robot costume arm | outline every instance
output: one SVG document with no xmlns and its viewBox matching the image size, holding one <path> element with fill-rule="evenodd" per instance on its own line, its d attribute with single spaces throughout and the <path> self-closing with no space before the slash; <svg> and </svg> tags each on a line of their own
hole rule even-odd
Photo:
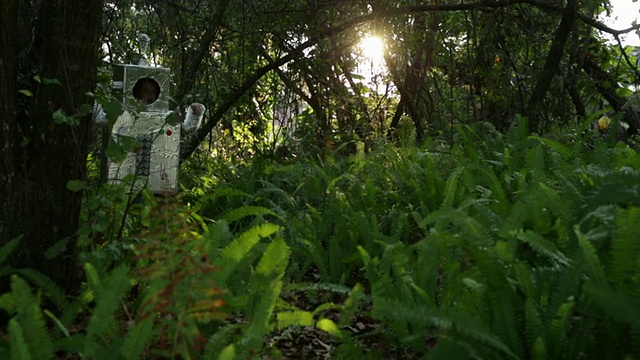
<svg viewBox="0 0 640 360">
<path fill-rule="evenodd" d="M 206 110 L 205 106 L 199 103 L 193 103 L 188 107 L 184 122 L 183 121 L 182 128 L 183 132 L 187 134 L 191 134 L 200 128 L 204 114 Z"/>
</svg>

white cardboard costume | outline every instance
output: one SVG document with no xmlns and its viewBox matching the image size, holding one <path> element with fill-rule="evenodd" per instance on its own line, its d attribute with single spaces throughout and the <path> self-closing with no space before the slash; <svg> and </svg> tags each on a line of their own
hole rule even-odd
<svg viewBox="0 0 640 360">
<path fill-rule="evenodd" d="M 136 139 L 138 144 L 133 151 L 129 152 L 124 160 L 118 163 L 109 158 L 108 169 L 108 182 L 113 183 L 125 183 L 133 191 L 137 191 L 144 187 L 155 193 L 170 194 L 177 192 L 178 188 L 177 178 L 178 174 L 181 132 L 185 130 L 191 132 L 197 130 L 200 126 L 205 109 L 201 104 L 197 104 L 200 108 L 199 114 L 195 116 L 191 105 L 188 109 L 184 123 L 169 124 L 167 120 L 171 112 L 168 107 L 168 99 L 170 80 L 170 74 L 168 69 L 143 65 L 118 65 L 114 68 L 113 91 L 114 95 L 122 100 L 125 111 L 116 121 L 112 129 L 112 135 L 117 140 L 123 136 L 130 137 Z M 141 111 L 132 111 L 140 106 L 133 95 L 133 89 L 136 83 L 142 80 L 155 82 L 159 87 L 159 95 L 156 101 L 147 106 Z M 98 115 L 99 120 L 105 121 L 106 117 Z"/>
</svg>

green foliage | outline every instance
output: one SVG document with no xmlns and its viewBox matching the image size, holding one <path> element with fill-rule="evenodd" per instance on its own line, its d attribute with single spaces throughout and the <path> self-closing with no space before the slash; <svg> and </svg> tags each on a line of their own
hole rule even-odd
<svg viewBox="0 0 640 360">
<path fill-rule="evenodd" d="M 132 205 L 125 189 L 116 187 L 96 188 L 86 199 L 83 217 L 89 222 L 79 231 L 87 281 L 80 295 L 69 297 L 44 275 L 28 269 L 12 270 L 12 291 L 0 296 L 0 306 L 11 314 L 6 331 L 12 341 L 0 344 L 0 349 L 20 359 L 62 352 L 92 357 L 142 357 L 223 358 L 283 355 L 280 343 L 312 329 L 333 338 L 332 356 L 361 358 L 372 344 L 394 344 L 383 357 L 394 357 L 398 352 L 430 358 L 585 358 L 633 358 L 639 356 L 639 252 L 635 234 L 640 215 L 640 174 L 633 165 L 639 162 L 636 151 L 622 144 L 609 148 L 598 145 L 584 154 L 580 145 L 553 138 L 493 134 L 488 138 L 469 127 L 460 130 L 464 140 L 454 147 L 428 141 L 423 148 L 389 147 L 350 157 L 303 158 L 284 164 L 267 157 L 250 161 L 190 161 L 184 165 L 184 196 L 171 199 L 144 198 L 143 204 Z M 353 332 L 364 318 L 375 325 L 375 331 Z M 7 257 L 17 241 L 0 248 L 0 259 Z M 82 333 L 72 326 L 84 320 Z M 39 291 L 35 296 L 26 281 Z"/>
</svg>

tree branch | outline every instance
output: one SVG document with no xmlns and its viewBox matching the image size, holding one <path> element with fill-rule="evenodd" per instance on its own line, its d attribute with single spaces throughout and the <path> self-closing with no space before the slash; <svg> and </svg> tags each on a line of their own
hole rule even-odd
<svg viewBox="0 0 640 360">
<path fill-rule="evenodd" d="M 539 121 L 538 112 L 549 89 L 551 82 L 557 71 L 564 52 L 564 47 L 575 22 L 577 16 L 578 4 L 578 0 L 568 0 L 565 10 L 560 23 L 557 29 L 542 72 L 539 77 L 533 90 L 529 103 L 526 114 L 529 119 L 529 134 L 537 130 Z"/>
<path fill-rule="evenodd" d="M 563 9 L 548 2 L 539 0 L 500 0 L 494 1 L 483 0 L 472 3 L 437 5 L 422 5 L 399 7 L 395 8 L 382 6 L 367 14 L 350 19 L 339 25 L 325 30 L 294 49 L 287 55 L 265 66 L 260 68 L 235 91 L 231 93 L 227 101 L 220 105 L 201 129 L 188 141 L 181 155 L 182 160 L 188 158 L 206 136 L 217 124 L 224 115 L 259 79 L 270 71 L 276 69 L 290 61 L 294 60 L 301 51 L 314 45 L 319 41 L 337 34 L 363 23 L 379 19 L 422 12 L 447 11 L 460 11 L 492 9 L 524 4 L 537 7 L 548 12 L 562 13 Z M 572 14 L 571 26 L 576 18 L 589 25 L 601 31 L 615 35 L 623 34 L 640 29 L 640 24 L 627 29 L 621 30 L 612 29 L 598 21 L 579 13 L 576 7 Z M 184 84 L 178 92 L 178 100 L 181 101 L 192 85 L 193 78 L 206 52 L 205 48 L 211 42 L 203 41 L 197 58 L 191 61 L 189 82 Z M 566 38 L 571 27 L 568 31 L 563 42 L 555 45 L 560 47 L 560 56 L 549 54 L 548 61 L 559 61 Z M 545 65 L 545 69 L 554 73 L 557 69 L 558 63 L 554 66 L 552 62 Z M 564 11 L 565 15 L 571 3 L 576 5 L 576 0 L 570 0 Z M 205 39 L 210 39 L 211 32 L 206 32 Z M 548 85 L 545 90 L 540 83 L 541 88 L 537 91 L 547 91 Z M 555 52 L 559 50 L 552 47 Z M 534 104 L 537 108 L 540 104 Z"/>
<path fill-rule="evenodd" d="M 213 129 L 228 110 L 261 78 L 270 71 L 276 69 L 294 59 L 296 55 L 305 49 L 314 45 L 315 41 L 310 40 L 298 46 L 288 54 L 260 68 L 239 87 L 231 93 L 227 100 L 223 103 L 210 115 L 209 119 L 187 142 L 181 152 L 181 160 L 187 159 L 197 147 Z"/>
</svg>

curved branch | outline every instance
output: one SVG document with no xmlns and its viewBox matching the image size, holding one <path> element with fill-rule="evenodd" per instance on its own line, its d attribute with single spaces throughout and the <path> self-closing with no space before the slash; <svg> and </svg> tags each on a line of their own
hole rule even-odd
<svg viewBox="0 0 640 360">
<path fill-rule="evenodd" d="M 501 8 L 520 4 L 524 4 L 537 7 L 546 11 L 560 13 L 567 10 L 542 0 L 499 0 L 495 1 L 482 0 L 472 3 L 437 5 L 422 5 L 399 7 L 395 8 L 387 6 L 382 6 L 367 14 L 352 18 L 337 26 L 325 29 L 316 36 L 292 50 L 289 54 L 260 68 L 230 95 L 226 102 L 220 105 L 200 130 L 188 140 L 181 154 L 182 161 L 189 157 L 205 137 L 211 131 L 224 115 L 259 79 L 270 71 L 276 69 L 290 61 L 294 60 L 301 51 L 314 45 L 319 41 L 340 33 L 363 23 L 379 19 L 422 12 L 479 10 Z M 640 24 L 627 29 L 621 30 L 612 29 L 598 21 L 578 12 L 576 7 L 572 24 L 576 18 L 589 25 L 601 31 L 615 35 L 623 34 L 640 29 Z M 195 75 L 206 51 L 201 51 L 208 45 L 207 41 L 203 41 L 197 57 L 191 62 L 190 74 Z M 178 101 L 188 92 L 192 84 L 189 81 L 178 92 Z M 546 64 L 544 68 L 554 73 L 553 64 L 549 64 L 548 68 Z M 205 39 L 209 39 L 215 32 L 208 31 L 205 35 Z M 575 1 L 571 0 L 568 6 Z M 560 45 L 564 47 L 564 42 Z M 562 47 L 559 51 L 562 53 Z M 543 90 L 542 86 L 539 91 Z"/>
<path fill-rule="evenodd" d="M 541 106 L 551 84 L 551 82 L 557 71 L 564 52 L 564 47 L 575 22 L 577 16 L 578 4 L 578 0 L 568 0 L 562 19 L 557 29 L 542 72 L 539 77 L 533 90 L 527 110 L 527 116 L 529 119 L 529 133 L 534 133 L 537 129 L 539 120 L 538 111 Z"/>
<path fill-rule="evenodd" d="M 229 96 L 227 100 L 223 103 L 210 115 L 209 120 L 188 140 L 180 154 L 181 160 L 184 160 L 190 156 L 197 147 L 213 129 L 229 109 L 261 78 L 269 72 L 295 59 L 296 55 L 305 49 L 314 45 L 314 41 L 307 41 L 288 54 L 260 68 Z"/>
</svg>

